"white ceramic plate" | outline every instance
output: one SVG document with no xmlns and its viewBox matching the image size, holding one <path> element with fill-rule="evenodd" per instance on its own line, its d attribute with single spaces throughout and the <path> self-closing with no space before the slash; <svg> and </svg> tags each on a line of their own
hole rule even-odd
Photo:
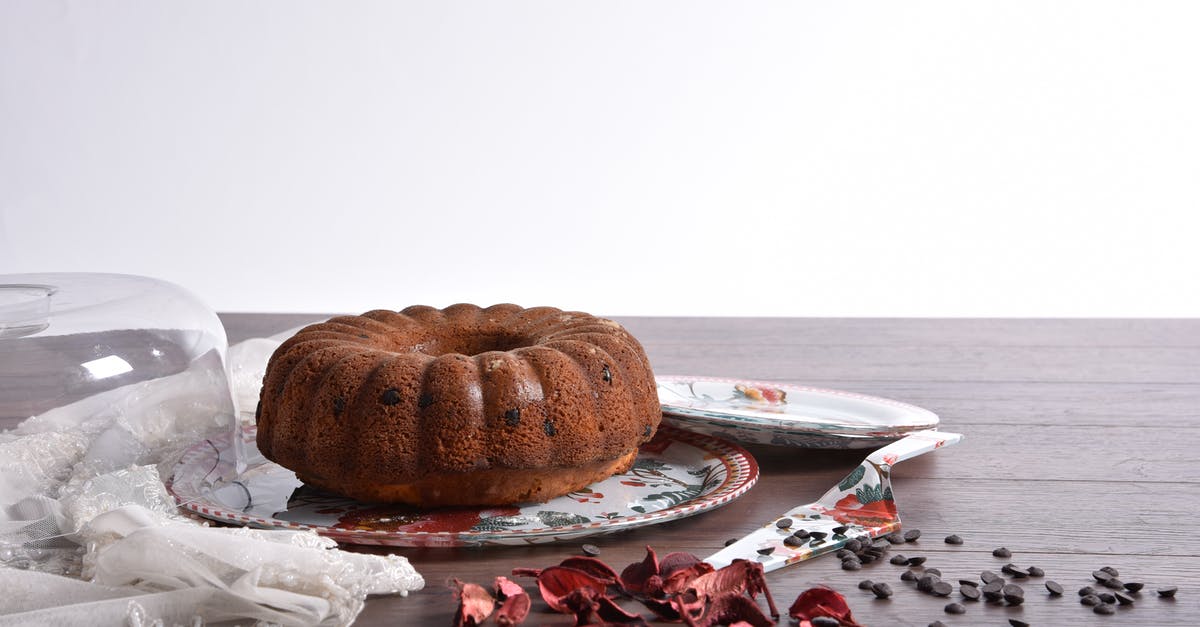
<svg viewBox="0 0 1200 627">
<path fill-rule="evenodd" d="M 689 376 L 658 376 L 656 380 L 665 422 L 683 429 L 747 443 L 816 448 L 873 448 L 895 440 L 910 432 L 937 428 L 939 417 L 926 409 L 888 399 L 840 391 L 768 382 Z"/>
<path fill-rule="evenodd" d="M 177 466 L 168 487 L 180 505 L 204 517 L 237 524 L 267 528 L 309 528 L 344 543 L 398 546 L 463 546 L 497 544 L 519 545 L 552 542 L 614 532 L 686 517 L 722 506 L 746 493 L 758 479 L 758 466 L 752 456 L 739 446 L 704 435 L 662 426 L 653 440 L 642 446 L 633 469 L 546 503 L 507 507 L 420 510 L 406 506 L 364 503 L 304 486 L 292 493 L 292 484 L 278 476 L 292 473 L 261 457 L 239 475 L 234 471 L 232 435 L 195 444 Z M 248 496 L 287 504 L 285 511 L 267 515 L 250 507 Z M 213 477 L 237 477 L 236 481 L 226 481 L 214 486 Z M 252 427 L 247 434 L 252 442 Z"/>
</svg>

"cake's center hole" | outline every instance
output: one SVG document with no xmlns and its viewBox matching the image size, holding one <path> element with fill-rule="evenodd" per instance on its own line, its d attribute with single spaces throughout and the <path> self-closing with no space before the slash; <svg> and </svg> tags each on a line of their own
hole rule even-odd
<svg viewBox="0 0 1200 627">
<path fill-rule="evenodd" d="M 529 338 L 522 335 L 506 333 L 481 333 L 477 334 L 466 334 L 455 337 L 445 337 L 426 345 L 425 353 L 436 356 L 444 354 L 459 353 L 472 356 L 491 351 L 507 351 L 533 344 Z"/>
</svg>

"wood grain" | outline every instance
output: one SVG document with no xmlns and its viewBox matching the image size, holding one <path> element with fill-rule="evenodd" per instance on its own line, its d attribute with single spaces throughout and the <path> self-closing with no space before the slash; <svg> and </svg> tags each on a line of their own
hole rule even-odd
<svg viewBox="0 0 1200 627">
<path fill-rule="evenodd" d="M 1018 608 L 967 602 L 966 616 L 944 614 L 945 600 L 919 593 L 898 578 L 902 568 L 882 562 L 848 573 L 830 556 L 770 574 L 769 582 L 781 606 L 812 585 L 830 585 L 846 595 L 858 619 L 866 625 L 925 625 L 936 619 L 951 625 L 1004 625 L 1013 617 L 1038 625 L 1200 624 L 1200 542 L 1190 529 L 1200 509 L 1200 320 L 960 320 L 676 318 L 618 318 L 644 342 L 657 372 L 769 379 L 887 396 L 926 407 L 941 415 L 943 428 L 967 435 L 960 445 L 897 465 L 893 481 L 904 526 L 925 531 L 920 542 L 892 549 L 906 555 L 924 555 L 952 581 L 1004 565 L 989 552 L 1000 544 L 1014 550 L 1013 563 L 1039 566 L 1068 590 L 1063 598 L 1048 597 L 1040 580 L 1025 580 L 1026 603 Z M 648 543 L 661 553 L 682 550 L 705 556 L 791 506 L 816 499 L 863 459 L 864 451 L 809 451 L 751 446 L 763 472 L 759 484 L 740 500 L 702 515 L 588 540 L 603 549 L 601 557 L 619 568 L 641 558 Z M 427 579 L 426 588 L 407 597 L 370 598 L 358 625 L 449 625 L 455 606 L 446 583 L 452 577 L 485 584 L 517 567 L 545 567 L 579 551 L 577 544 L 472 549 L 399 549 Z M 1106 618 L 1080 605 L 1074 590 L 1090 581 L 1089 572 L 1106 564 L 1121 569 L 1123 579 L 1148 584 L 1134 605 Z M 315 314 L 278 315 L 222 314 L 232 341 L 268 334 L 327 317 Z M 897 595 L 881 602 L 855 587 L 864 577 L 891 583 Z M 570 618 L 548 613 L 539 599 L 529 625 L 571 625 Z M 1179 585 L 1179 597 L 1172 602 L 1154 597 L 1154 586 Z M 963 535 L 967 544 L 956 548 L 941 541 L 949 532 Z"/>
</svg>

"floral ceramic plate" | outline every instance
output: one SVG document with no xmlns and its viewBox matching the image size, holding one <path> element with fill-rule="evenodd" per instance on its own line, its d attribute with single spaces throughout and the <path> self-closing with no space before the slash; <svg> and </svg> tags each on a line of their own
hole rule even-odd
<svg viewBox="0 0 1200 627">
<path fill-rule="evenodd" d="M 422 510 L 400 505 L 364 503 L 302 485 L 293 492 L 294 474 L 258 455 L 252 443 L 253 427 L 249 432 L 250 466 L 240 474 L 235 472 L 233 437 L 200 442 L 186 452 L 167 486 L 180 505 L 206 518 L 243 525 L 268 528 L 309 528 L 344 543 L 401 546 L 453 546 L 538 544 L 604 534 L 689 516 L 727 504 L 747 492 L 758 480 L 758 465 L 749 453 L 732 443 L 663 425 L 653 440 L 642 446 L 633 469 L 546 503 L 503 507 Z M 285 510 L 273 512 L 254 507 L 252 501 L 266 502 L 272 500 Z M 214 481 L 214 477 L 229 477 L 235 480 Z"/>
<path fill-rule="evenodd" d="M 665 421 L 680 428 L 747 443 L 817 448 L 874 448 L 898 439 L 910 432 L 937 428 L 939 417 L 923 408 L 887 399 L 839 391 L 766 382 L 687 376 L 657 376 L 657 386 Z"/>
</svg>

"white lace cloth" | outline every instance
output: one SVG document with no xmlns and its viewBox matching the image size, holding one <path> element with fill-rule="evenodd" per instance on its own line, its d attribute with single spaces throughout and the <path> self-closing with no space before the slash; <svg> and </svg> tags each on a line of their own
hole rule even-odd
<svg viewBox="0 0 1200 627">
<path fill-rule="evenodd" d="M 0 432 L 0 625 L 194 625 L 233 620 L 292 625 L 348 625 L 355 620 L 368 594 L 403 594 L 423 587 L 424 581 L 404 557 L 367 555 L 337 550 L 335 542 L 308 531 L 210 527 L 180 515 L 161 479 L 187 445 L 233 426 L 228 394 L 212 394 L 213 386 L 229 386 L 221 370 L 200 365 L 182 373 L 121 388 L 29 418 L 12 431 Z M 278 342 L 264 339 L 237 344 L 229 350 L 229 378 L 236 408 L 252 411 L 266 360 Z"/>
</svg>

